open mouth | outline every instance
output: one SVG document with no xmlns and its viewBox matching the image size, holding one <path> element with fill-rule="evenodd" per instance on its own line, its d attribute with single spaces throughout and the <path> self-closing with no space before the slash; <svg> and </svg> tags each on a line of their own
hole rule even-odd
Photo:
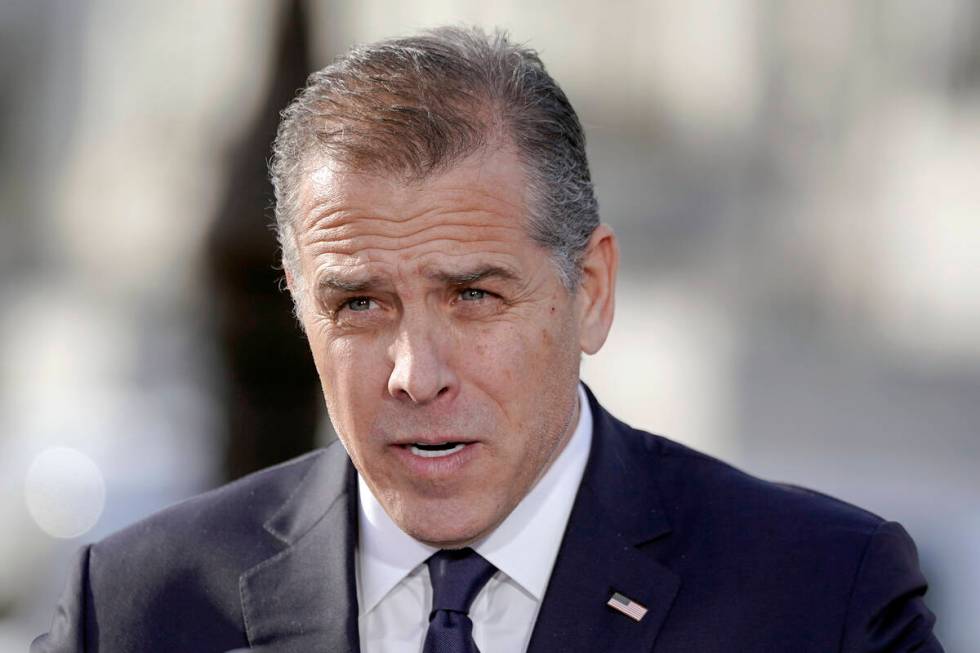
<svg viewBox="0 0 980 653">
<path fill-rule="evenodd" d="M 466 443 L 454 442 L 446 442 L 438 444 L 431 444 L 415 443 L 408 446 L 409 450 L 415 455 L 426 458 L 434 458 L 447 456 L 462 450 L 466 445 Z"/>
</svg>

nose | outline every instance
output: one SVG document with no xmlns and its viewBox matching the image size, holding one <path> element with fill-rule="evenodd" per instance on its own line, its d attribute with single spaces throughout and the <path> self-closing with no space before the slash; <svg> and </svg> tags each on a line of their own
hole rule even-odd
<svg viewBox="0 0 980 653">
<path fill-rule="evenodd" d="M 410 317 L 406 315 L 403 319 L 400 329 L 389 351 L 393 366 L 388 381 L 388 392 L 394 398 L 416 404 L 426 404 L 445 396 L 451 396 L 458 387 L 458 380 L 449 362 L 446 341 L 440 338 L 440 330 L 438 326 L 418 317 Z"/>
</svg>

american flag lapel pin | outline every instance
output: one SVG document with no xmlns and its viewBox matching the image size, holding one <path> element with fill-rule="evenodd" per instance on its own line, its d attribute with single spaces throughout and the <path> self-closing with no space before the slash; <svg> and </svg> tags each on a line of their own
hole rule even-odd
<svg viewBox="0 0 980 653">
<path fill-rule="evenodd" d="M 647 608 L 636 602 L 617 592 L 612 595 L 608 601 L 607 605 L 633 619 L 638 622 L 644 617 L 647 612 Z"/>
</svg>

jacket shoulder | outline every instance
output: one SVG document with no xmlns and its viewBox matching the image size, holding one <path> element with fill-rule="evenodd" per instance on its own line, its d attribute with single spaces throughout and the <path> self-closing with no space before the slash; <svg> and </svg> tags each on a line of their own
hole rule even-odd
<svg viewBox="0 0 980 653">
<path fill-rule="evenodd" d="M 646 447 L 658 453 L 655 473 L 659 476 L 658 485 L 663 493 L 673 497 L 676 505 L 696 506 L 696 511 L 714 522 L 738 522 L 741 528 L 760 528 L 767 532 L 784 531 L 810 535 L 824 533 L 851 533 L 859 538 L 869 536 L 886 522 L 883 518 L 872 512 L 824 493 L 794 484 L 763 479 L 716 458 L 661 436 L 626 427 L 632 432 L 632 437 L 641 439 Z"/>
<path fill-rule="evenodd" d="M 292 460 L 258 471 L 219 487 L 184 500 L 163 509 L 109 536 L 93 545 L 94 551 L 110 551 L 124 557 L 131 557 L 141 550 L 148 549 L 156 559 L 171 545 L 180 547 L 182 556 L 192 553 L 187 546 L 208 544 L 219 547 L 225 544 L 233 546 L 243 538 L 254 538 L 256 529 L 261 530 L 263 525 L 288 499 L 326 450 L 316 450 Z"/>
<path fill-rule="evenodd" d="M 89 556 L 89 576 L 95 595 L 112 596 L 125 589 L 147 596 L 153 593 L 214 593 L 227 595 L 228 605 L 237 608 L 238 577 L 244 571 L 277 552 L 283 543 L 263 526 L 284 504 L 325 453 L 319 450 L 273 467 L 264 469 L 225 485 L 175 504 L 145 518 L 91 545 Z"/>
<path fill-rule="evenodd" d="M 693 620 L 704 605 L 714 605 L 717 618 L 730 617 L 729 633 L 735 633 L 745 623 L 767 623 L 772 641 L 790 641 L 801 636 L 820 650 L 864 651 L 872 649 L 871 639 L 889 650 L 942 651 L 931 631 L 935 618 L 922 600 L 928 586 L 920 570 L 914 542 L 899 524 L 829 495 L 794 485 L 763 480 L 705 454 L 658 436 L 633 430 L 630 436 L 658 454 L 649 473 L 657 475 L 673 535 L 659 544 L 658 557 L 685 578 L 683 597 L 674 608 L 677 615 L 689 614 Z"/>
<path fill-rule="evenodd" d="M 868 536 L 886 521 L 873 513 L 823 493 L 792 484 L 765 480 L 709 455 L 662 436 L 634 428 L 608 413 L 587 388 L 594 419 L 594 444 L 603 454 L 604 461 L 595 466 L 607 476 L 602 482 L 621 479 L 632 486 L 630 494 L 637 492 L 655 495 L 675 531 L 678 526 L 693 526 L 711 533 L 731 531 L 743 532 L 759 529 L 765 532 L 824 533 L 835 530 Z"/>
<path fill-rule="evenodd" d="M 242 573 L 282 549 L 282 541 L 264 527 L 325 456 L 337 456 L 337 451 L 321 450 L 264 470 L 168 507 L 81 550 L 50 634 L 36 640 L 34 651 L 81 650 L 81 641 L 93 646 L 130 651 L 225 650 L 246 645 L 238 582 Z M 69 640 L 78 644 L 77 648 L 68 647 Z"/>
<path fill-rule="evenodd" d="M 591 481 L 611 511 L 629 512 L 631 520 L 647 520 L 646 513 L 664 525 L 649 532 L 674 531 L 670 540 L 679 552 L 721 556 L 747 563 L 775 555 L 799 555 L 818 557 L 832 550 L 856 562 L 870 537 L 885 521 L 876 514 L 814 490 L 759 478 L 730 464 L 659 435 L 634 428 L 611 415 L 590 395 L 594 418 L 593 455 L 590 461 Z M 739 553 L 733 559 L 726 549 Z"/>
</svg>

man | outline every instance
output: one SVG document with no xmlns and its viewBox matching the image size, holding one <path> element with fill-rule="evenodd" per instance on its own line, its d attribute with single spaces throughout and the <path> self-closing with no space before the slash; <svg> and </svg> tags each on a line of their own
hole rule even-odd
<svg viewBox="0 0 980 653">
<path fill-rule="evenodd" d="M 180 504 L 81 551 L 50 633 L 35 641 L 32 651 L 220 651 L 251 647 L 277 651 L 535 651 L 938 651 L 913 544 L 900 526 L 811 491 L 763 482 L 670 441 L 631 429 L 608 414 L 578 380 L 580 355 L 600 350 L 612 322 L 618 251 L 613 233 L 598 222 L 581 127 L 567 100 L 533 52 L 475 30 L 441 29 L 424 36 L 369 45 L 310 77 L 307 87 L 284 113 L 271 165 L 284 267 L 340 443 Z"/>
</svg>

